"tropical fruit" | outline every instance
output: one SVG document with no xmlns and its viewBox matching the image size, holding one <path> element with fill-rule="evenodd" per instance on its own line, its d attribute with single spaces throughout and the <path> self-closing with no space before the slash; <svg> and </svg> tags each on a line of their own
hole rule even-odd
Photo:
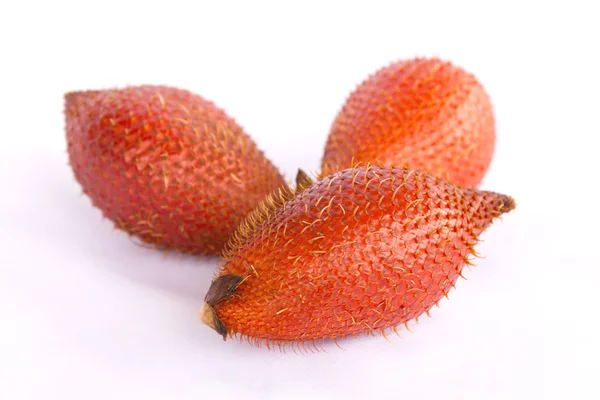
<svg viewBox="0 0 600 400">
<path fill-rule="evenodd" d="M 495 123 L 492 105 L 489 96 L 475 76 L 452 64 L 435 58 L 418 58 L 395 62 L 381 69 L 361 83 L 351 94 L 333 122 L 321 166 L 326 173 L 350 167 L 355 162 L 379 162 L 385 165 L 407 166 L 414 169 L 422 169 L 460 186 L 467 187 L 478 187 L 491 162 L 495 145 Z"/>
<path fill-rule="evenodd" d="M 339 171 L 312 182 L 305 174 L 299 173 L 300 188 L 283 188 L 269 197 L 240 225 L 225 253 L 223 262 L 206 296 L 199 318 L 225 337 L 238 334 L 258 342 L 281 343 L 341 337 L 386 330 L 425 314 L 449 292 L 474 253 L 480 235 L 496 218 L 516 207 L 512 197 L 492 192 L 458 187 L 435 176 L 418 170 L 385 166 L 362 165 Z"/>
<path fill-rule="evenodd" d="M 97 208 L 119 228 L 155 246 L 200 254 L 218 255 L 236 227 L 261 200 L 284 183 L 282 176 L 239 125 L 221 109 L 211 102 L 188 91 L 164 86 L 145 85 L 120 89 L 72 92 L 65 95 L 66 132 L 70 162 L 77 180 Z"/>
</svg>

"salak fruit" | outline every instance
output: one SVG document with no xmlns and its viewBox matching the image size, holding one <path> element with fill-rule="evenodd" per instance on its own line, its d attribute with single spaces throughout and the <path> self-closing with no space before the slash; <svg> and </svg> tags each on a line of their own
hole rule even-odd
<svg viewBox="0 0 600 400">
<path fill-rule="evenodd" d="M 92 201 L 117 227 L 158 247 L 200 254 L 219 254 L 230 236 L 245 217 L 267 195 L 284 183 L 282 176 L 237 123 L 213 103 L 187 91 L 169 87 L 147 85 L 110 90 L 72 92 L 65 95 L 66 132 L 70 162 L 76 178 Z"/>
<path fill-rule="evenodd" d="M 450 63 L 434 58 L 418 58 L 393 63 L 381 69 L 361 83 L 350 95 L 332 124 L 322 163 L 325 173 L 351 167 L 353 162 L 379 162 L 385 165 L 401 165 L 416 169 L 423 169 L 455 184 L 465 187 L 477 187 L 484 176 L 491 162 L 495 145 L 495 122 L 491 101 L 483 87 L 473 75 Z"/>
<path fill-rule="evenodd" d="M 309 184 L 305 176 L 298 180 L 304 182 L 299 189 L 288 188 L 270 196 L 242 223 L 224 254 L 224 260 L 207 293 L 200 314 L 200 319 L 224 337 L 238 335 L 259 343 L 278 344 L 344 337 L 394 328 L 427 312 L 453 287 L 465 264 L 469 264 L 480 235 L 497 217 L 515 208 L 512 197 L 491 192 L 460 188 L 425 172 L 404 168 L 364 165 L 339 171 Z"/>
</svg>

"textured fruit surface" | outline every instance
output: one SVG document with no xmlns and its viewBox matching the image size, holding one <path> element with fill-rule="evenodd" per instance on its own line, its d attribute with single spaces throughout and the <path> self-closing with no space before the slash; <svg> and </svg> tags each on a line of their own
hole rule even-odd
<svg viewBox="0 0 600 400">
<path fill-rule="evenodd" d="M 326 172 L 351 167 L 353 162 L 379 162 L 385 165 L 406 166 L 415 169 L 422 169 L 463 187 L 477 187 L 489 167 L 493 155 L 495 142 L 495 124 L 492 106 L 489 98 L 482 86 L 473 75 L 450 63 L 435 59 L 418 58 L 394 63 L 381 69 L 360 84 L 349 97 L 334 121 L 326 146 L 322 167 Z"/>
<path fill-rule="evenodd" d="M 148 85 L 111 90 L 73 92 L 65 95 L 66 130 L 70 162 L 76 178 L 92 201 L 117 227 L 161 248 L 171 248 L 187 252 L 203 254 L 218 254 L 238 225 L 265 196 L 285 182 L 280 174 L 237 123 L 213 103 L 187 91 L 169 87 Z"/>
<path fill-rule="evenodd" d="M 424 172 L 409 169 L 365 165 L 343 170 L 323 178 L 300 191 L 288 190 L 269 197 L 239 228 L 225 254 L 224 262 L 206 297 L 201 319 L 224 336 L 238 334 L 260 341 L 288 342 L 341 337 L 384 330 L 406 322 L 426 312 L 448 293 L 472 255 L 479 236 L 496 217 L 515 208 L 514 199 L 497 193 L 460 188 Z"/>
</svg>

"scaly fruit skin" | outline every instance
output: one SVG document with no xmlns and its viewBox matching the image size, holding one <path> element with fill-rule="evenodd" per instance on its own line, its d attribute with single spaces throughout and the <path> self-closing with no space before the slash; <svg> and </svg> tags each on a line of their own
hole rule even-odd
<svg viewBox="0 0 600 400">
<path fill-rule="evenodd" d="M 325 172 L 350 167 L 353 162 L 379 162 L 386 165 L 404 165 L 414 169 L 422 169 L 460 186 L 475 187 L 481 182 L 491 162 L 495 144 L 495 123 L 492 105 L 483 87 L 473 75 L 456 66 L 438 59 L 418 58 L 394 63 L 381 69 L 360 84 L 349 97 L 333 123 L 325 150 L 322 166 Z"/>
<path fill-rule="evenodd" d="M 76 178 L 92 201 L 119 228 L 161 248 L 171 248 L 186 252 L 215 255 L 219 253 L 237 226 L 256 205 L 268 194 L 284 183 L 282 176 L 237 123 L 213 103 L 187 91 L 169 87 L 145 85 L 121 89 L 75 92 L 65 94 L 66 131 L 70 161 Z"/>
<path fill-rule="evenodd" d="M 225 261 L 205 299 L 201 314 L 202 320 L 224 336 L 237 333 L 255 340 L 279 343 L 341 337 L 384 330 L 406 322 L 426 312 L 449 291 L 472 254 L 479 235 L 500 215 L 513 209 L 515 204 L 512 198 L 497 193 L 460 188 L 426 173 L 405 168 L 367 166 L 342 170 L 297 191 L 290 189 L 270 197 L 241 225 L 225 255 Z"/>
</svg>

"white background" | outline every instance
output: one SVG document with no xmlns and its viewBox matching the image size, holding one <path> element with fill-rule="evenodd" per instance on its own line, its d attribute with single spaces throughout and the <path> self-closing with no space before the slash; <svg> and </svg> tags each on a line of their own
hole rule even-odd
<svg viewBox="0 0 600 400">
<path fill-rule="evenodd" d="M 590 2 L 425 2 L 277 2 L 145 2 L 105 1 L 97 3 L 49 1 L 35 3 L 12 1 L 0 7 L 0 399 L 201 399 L 206 398 L 343 399 L 598 399 L 598 332 L 599 245 L 598 154 L 600 79 L 598 14 Z M 497 154 L 482 187 L 514 195 L 519 207 L 487 232 L 478 250 L 485 257 L 439 308 L 396 338 L 368 337 L 342 341 L 343 351 L 332 345 L 317 354 L 282 353 L 222 339 L 196 318 L 217 261 L 163 253 L 140 247 L 101 216 L 82 193 L 67 164 L 62 95 L 67 91 L 150 83 L 184 87 L 212 100 L 237 120 L 290 180 L 297 168 L 318 169 L 330 123 L 348 94 L 363 78 L 391 61 L 418 55 L 441 56 L 475 73 L 492 96 L 497 119 Z"/>
</svg>

